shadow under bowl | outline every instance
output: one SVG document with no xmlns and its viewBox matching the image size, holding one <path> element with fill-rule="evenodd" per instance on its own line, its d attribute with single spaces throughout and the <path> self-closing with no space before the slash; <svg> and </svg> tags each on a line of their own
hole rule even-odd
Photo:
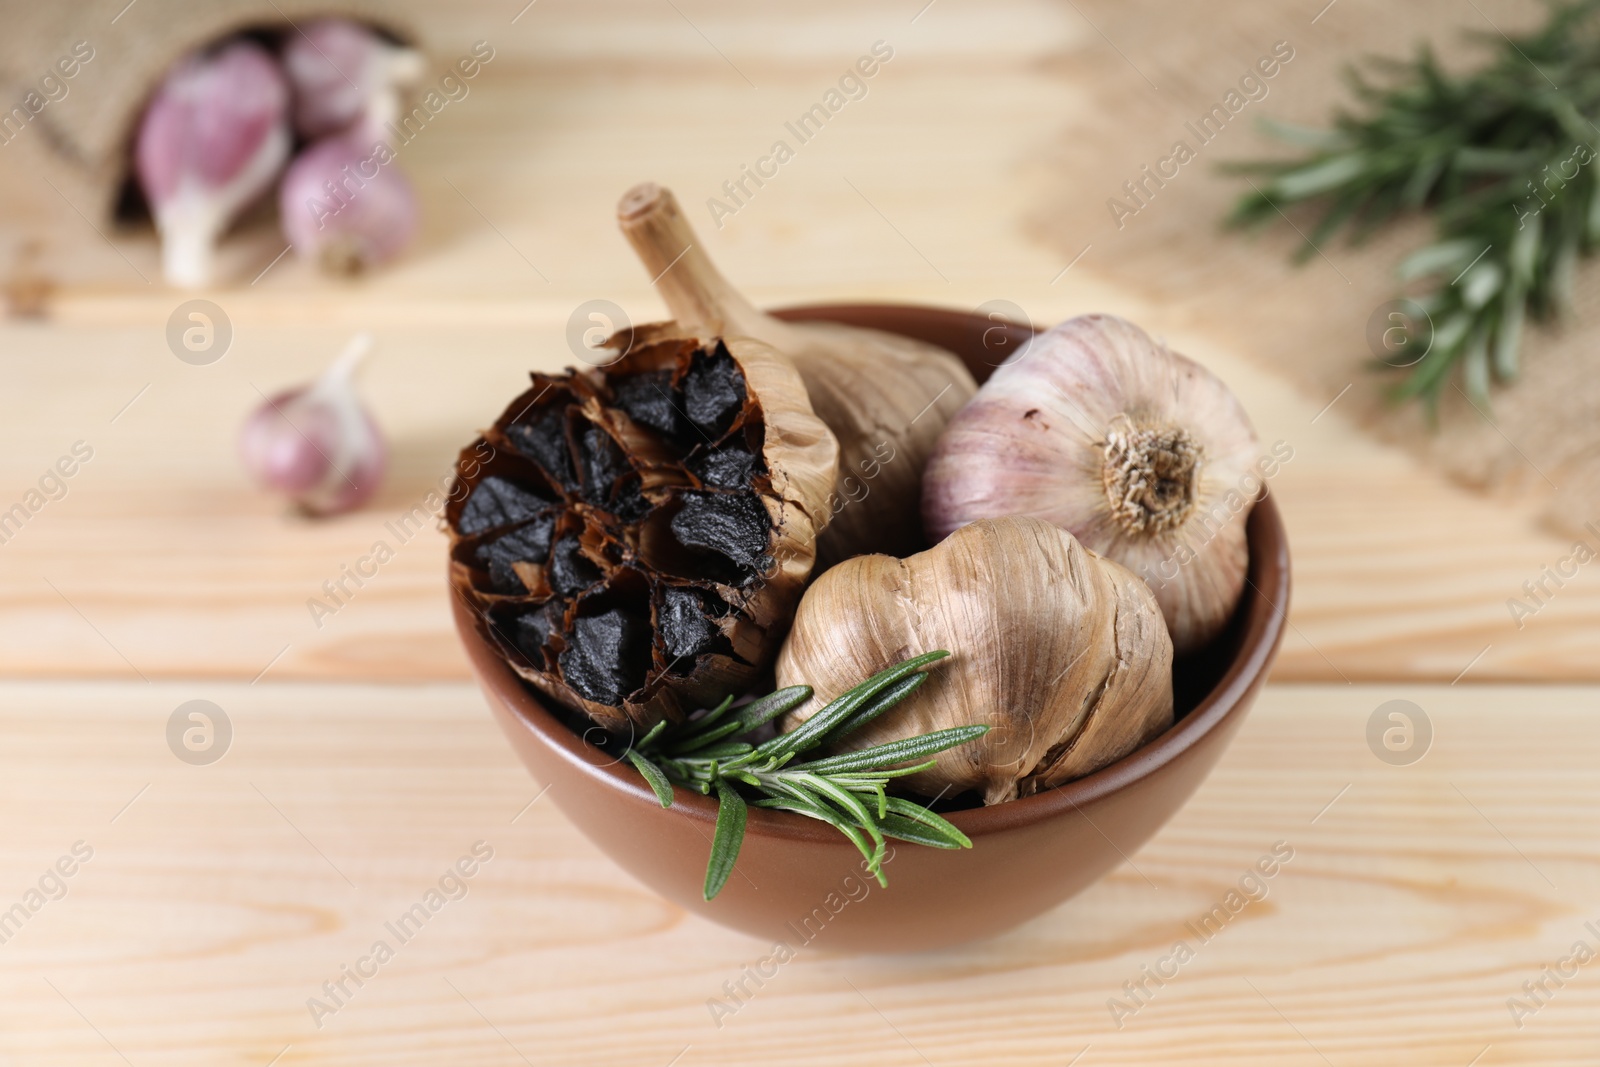
<svg viewBox="0 0 1600 1067">
<path fill-rule="evenodd" d="M 1161 736 L 1106 768 L 1055 789 L 1004 804 L 954 812 L 947 817 L 973 841 L 973 849 L 947 851 L 896 842 L 884 869 L 889 887 L 878 887 L 855 848 L 832 828 L 795 814 L 752 808 L 736 870 L 714 902 L 701 899 L 716 810 L 713 799 L 677 787 L 673 807 L 664 809 L 635 770 L 576 734 L 545 699 L 523 683 L 480 635 L 460 597 L 452 598 L 457 629 L 493 712 L 521 759 L 567 817 L 620 866 L 667 899 L 701 917 L 792 948 L 809 942 L 843 953 L 926 950 L 997 934 L 1051 909 L 1101 878 L 1144 844 L 1186 802 L 1221 756 L 1257 695 L 1281 639 L 1291 584 L 1286 537 L 1273 497 L 1264 495 L 1248 517 L 1249 581 L 1227 631 L 1205 650 L 1180 660 L 1173 667 L 1177 722 Z M 880 329 L 935 343 L 958 354 L 979 381 L 1034 334 L 1035 329 L 945 309 L 898 305 L 833 305 L 792 308 L 774 313 L 791 321 L 820 320 Z"/>
</svg>

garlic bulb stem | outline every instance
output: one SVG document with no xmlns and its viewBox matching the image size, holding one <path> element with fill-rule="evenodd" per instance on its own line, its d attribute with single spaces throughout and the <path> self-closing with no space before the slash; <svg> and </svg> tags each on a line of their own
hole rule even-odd
<svg viewBox="0 0 1600 1067">
<path fill-rule="evenodd" d="M 1102 479 L 1113 516 L 1128 533 L 1161 532 L 1180 526 L 1194 510 L 1205 449 L 1183 428 L 1139 426 L 1125 417 L 1106 431 Z"/>
<path fill-rule="evenodd" d="M 630 189 L 618 204 L 619 225 L 652 278 L 653 282 L 677 322 L 688 331 L 713 336 L 731 334 L 758 337 L 789 353 L 805 342 L 793 339 L 793 328 L 759 310 L 726 280 L 706 253 L 671 192 L 649 181 Z M 788 349 L 778 342 L 790 339 Z"/>
<path fill-rule="evenodd" d="M 353 336 L 333 362 L 313 386 L 313 395 L 323 399 L 334 395 L 342 401 L 353 397 L 350 384 L 355 374 L 373 346 L 373 335 L 366 330 Z"/>
</svg>

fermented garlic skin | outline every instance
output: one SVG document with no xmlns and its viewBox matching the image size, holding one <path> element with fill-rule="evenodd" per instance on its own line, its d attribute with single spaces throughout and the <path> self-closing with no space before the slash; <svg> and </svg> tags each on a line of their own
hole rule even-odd
<svg viewBox="0 0 1600 1067">
<path fill-rule="evenodd" d="M 1087 550 L 1065 531 L 1040 519 L 1012 517 L 970 523 L 933 548 L 902 560 L 883 555 L 856 556 L 824 572 L 805 593 L 777 664 L 777 685 L 811 684 L 814 699 L 785 719 L 791 730 L 828 702 L 878 670 L 924 650 L 945 649 L 953 653 L 914 694 L 847 738 L 845 748 L 856 749 L 956 726 L 986 724 L 992 728 L 984 737 L 939 754 L 934 768 L 902 780 L 923 796 L 952 796 L 972 789 L 991 805 L 1047 789 L 1098 770 L 1155 737 L 1173 722 L 1172 644 L 1150 590 L 1126 569 Z"/>
<path fill-rule="evenodd" d="M 923 476 L 923 516 L 926 535 L 934 543 L 972 520 L 1018 514 L 1044 519 L 1069 531 L 1087 547 L 1127 567 L 1151 585 L 1180 655 L 1202 648 L 1225 628 L 1243 591 L 1247 566 L 1246 519 L 1262 487 L 1259 441 L 1243 408 L 1228 387 L 1206 368 L 1158 343 L 1137 326 L 1113 315 L 1089 315 L 1067 320 L 1006 361 L 946 427 Z"/>
<path fill-rule="evenodd" d="M 164 275 L 173 286 L 200 288 L 213 281 L 213 251 L 219 237 L 242 211 L 271 187 L 288 157 L 291 141 L 287 115 L 289 91 L 274 57 L 252 41 L 236 41 L 212 53 L 192 55 L 176 64 L 151 100 L 142 119 L 135 146 L 135 169 L 161 239 Z"/>
</svg>

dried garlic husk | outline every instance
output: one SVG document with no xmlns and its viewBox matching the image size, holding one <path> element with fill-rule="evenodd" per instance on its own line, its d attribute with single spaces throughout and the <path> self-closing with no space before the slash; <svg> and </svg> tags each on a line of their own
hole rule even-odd
<svg viewBox="0 0 1600 1067">
<path fill-rule="evenodd" d="M 922 471 L 946 422 L 973 395 L 977 385 L 957 356 L 933 345 L 872 329 L 820 322 L 785 322 L 755 308 L 719 274 L 670 191 L 646 182 L 625 193 L 618 207 L 619 225 L 645 265 L 674 318 L 687 329 L 715 336 L 753 336 L 794 359 L 814 409 L 840 440 L 838 480 L 828 507 L 835 514 L 818 547 L 819 568 L 866 551 L 905 555 L 926 546 L 916 517 Z"/>
<path fill-rule="evenodd" d="M 953 656 L 916 692 L 848 737 L 850 750 L 957 726 L 988 724 L 986 736 L 936 756 L 936 766 L 902 781 L 927 797 L 978 790 L 990 805 L 1063 784 L 1113 762 L 1162 732 L 1173 720 L 1171 641 L 1149 588 L 1125 568 L 1085 549 L 1066 531 L 1039 519 L 1012 517 L 970 523 L 933 548 L 903 560 L 880 555 L 857 556 L 824 572 L 805 594 L 777 663 L 778 685 L 811 684 L 816 695 L 783 723 L 790 730 L 860 679 L 925 647 L 953 649 Z"/>
<path fill-rule="evenodd" d="M 701 340 L 664 323 L 638 327 L 629 352 L 603 368 L 532 377 L 533 383 L 474 444 L 463 450 L 446 517 L 451 536 L 451 585 L 477 613 L 480 630 L 521 677 L 603 725 L 647 727 L 747 688 L 785 630 L 814 561 L 814 545 L 837 463 L 837 442 L 810 408 L 791 362 L 753 339 Z"/>
<path fill-rule="evenodd" d="M 1261 448 L 1247 415 L 1229 388 L 1207 369 L 1158 343 L 1137 326 L 1114 315 L 1076 317 L 1041 335 L 1002 365 L 946 429 L 923 477 L 923 517 L 928 538 L 936 542 L 969 521 L 1004 515 L 1028 515 L 1050 521 L 1074 534 L 1087 547 L 1129 568 L 1152 586 L 1179 655 L 1203 647 L 1228 624 L 1243 588 L 1248 560 L 1245 521 L 1263 484 L 1256 469 Z"/>
</svg>

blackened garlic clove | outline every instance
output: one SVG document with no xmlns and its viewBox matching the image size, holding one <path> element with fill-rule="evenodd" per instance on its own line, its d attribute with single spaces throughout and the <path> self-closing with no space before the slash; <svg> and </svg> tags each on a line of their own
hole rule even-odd
<svg viewBox="0 0 1600 1067">
<path fill-rule="evenodd" d="M 359 334 L 323 375 L 310 385 L 282 391 L 264 402 L 248 419 L 241 434 L 240 451 L 245 468 L 260 485 L 286 495 L 302 509 L 313 515 L 330 515 L 353 509 L 372 496 L 381 482 L 387 466 L 387 446 L 377 426 L 356 393 L 353 378 L 358 365 L 372 344 L 370 334 Z"/>
<path fill-rule="evenodd" d="M 290 151 L 287 86 L 275 60 L 259 44 L 238 40 L 213 53 L 190 56 L 180 61 L 169 73 L 144 112 L 135 144 L 135 168 L 161 239 L 164 276 L 173 285 L 194 288 L 211 283 L 215 242 L 245 207 L 267 191 L 282 169 Z"/>
<path fill-rule="evenodd" d="M 411 184 L 395 164 L 392 150 L 382 140 L 364 144 L 353 135 L 339 135 L 314 143 L 302 151 L 289 166 L 279 190 L 279 213 L 284 235 L 300 257 L 315 262 L 329 273 L 355 275 L 397 256 L 415 236 L 418 220 L 417 202 Z"/>
<path fill-rule="evenodd" d="M 946 422 L 977 389 L 972 376 L 953 353 L 923 342 L 882 331 L 827 322 L 788 322 L 762 312 L 742 296 L 717 269 L 670 191 L 648 182 L 626 192 L 618 206 L 619 225 L 651 276 L 674 318 L 687 329 L 710 335 L 753 336 L 793 359 L 814 409 L 839 439 L 840 461 L 829 509 L 835 514 L 818 541 L 818 568 L 866 551 L 905 555 L 925 546 L 917 515 L 921 473 Z"/>
<path fill-rule="evenodd" d="M 970 521 L 1007 515 L 1025 515 L 1047 520 L 1073 533 L 1086 547 L 1126 566 L 1152 586 L 1179 655 L 1197 651 L 1218 635 L 1231 618 L 1244 586 L 1248 557 L 1245 526 L 1269 465 L 1242 405 L 1223 382 L 1200 364 L 1171 351 L 1133 324 L 1113 315 L 1083 315 L 1042 334 L 1003 364 L 944 430 L 923 479 L 923 515 L 928 538 L 936 542 Z"/>
<path fill-rule="evenodd" d="M 293 119 L 296 132 L 305 139 L 316 139 L 343 132 L 359 133 L 359 140 L 371 140 L 399 117 L 401 91 L 421 80 L 424 60 L 418 51 L 396 44 L 365 25 L 343 18 L 325 18 L 306 23 L 286 39 L 283 51 L 284 68 L 293 94 Z"/>
</svg>

